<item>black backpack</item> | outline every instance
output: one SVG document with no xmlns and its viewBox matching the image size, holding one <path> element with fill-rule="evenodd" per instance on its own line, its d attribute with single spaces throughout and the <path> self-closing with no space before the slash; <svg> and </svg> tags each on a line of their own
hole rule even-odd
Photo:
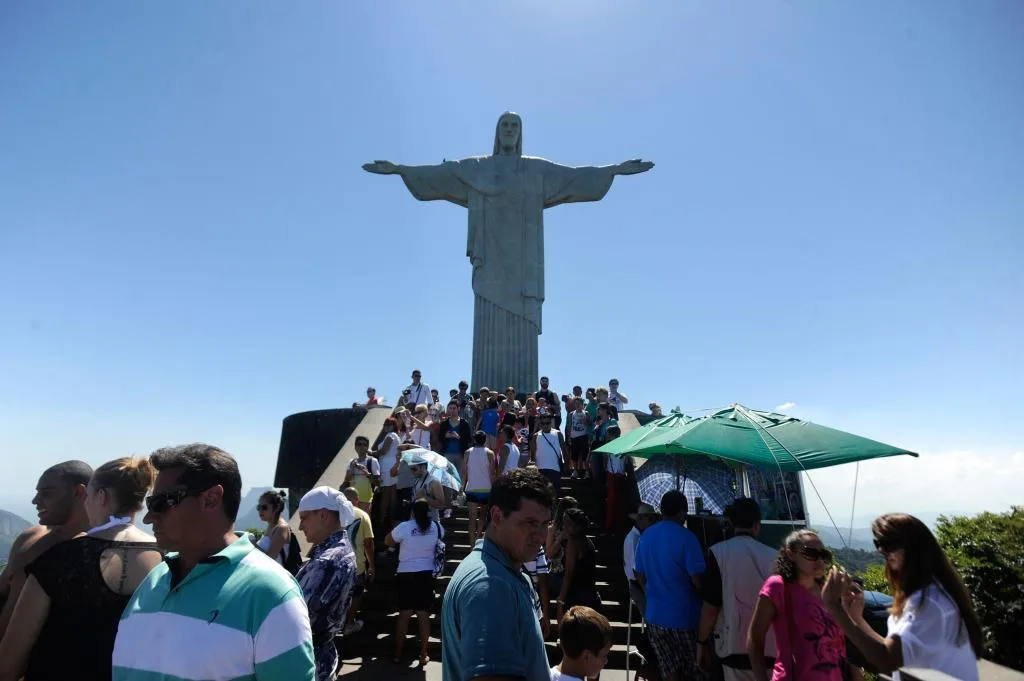
<svg viewBox="0 0 1024 681">
<path fill-rule="evenodd" d="M 287 552 L 282 547 L 281 556 L 283 567 L 293 576 L 297 574 L 301 566 L 301 550 L 295 533 L 291 532 Z"/>
</svg>

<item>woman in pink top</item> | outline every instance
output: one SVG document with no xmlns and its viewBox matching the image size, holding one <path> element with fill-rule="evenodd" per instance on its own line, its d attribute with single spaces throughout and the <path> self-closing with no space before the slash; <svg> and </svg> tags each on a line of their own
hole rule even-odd
<svg viewBox="0 0 1024 681">
<path fill-rule="evenodd" d="M 755 681 L 769 681 L 764 652 L 764 642 L 770 626 L 774 632 L 778 653 L 771 676 L 771 681 L 843 681 L 845 669 L 851 675 L 844 678 L 860 679 L 860 672 L 847 665 L 844 634 L 822 601 L 821 592 L 827 567 L 833 557 L 812 530 L 798 530 L 787 537 L 777 559 L 775 574 L 767 579 L 761 589 L 748 632 L 747 648 Z"/>
</svg>

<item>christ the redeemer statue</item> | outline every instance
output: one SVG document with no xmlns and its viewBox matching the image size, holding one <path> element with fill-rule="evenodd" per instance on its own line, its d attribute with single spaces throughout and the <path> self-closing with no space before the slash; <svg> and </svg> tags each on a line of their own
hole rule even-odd
<svg viewBox="0 0 1024 681">
<path fill-rule="evenodd" d="M 469 209 L 467 253 L 473 267 L 472 284 L 475 296 L 472 384 L 474 391 L 485 385 L 500 392 L 508 385 L 528 393 L 538 385 L 538 337 L 542 330 L 541 311 L 544 298 L 544 257 L 543 210 L 563 203 L 600 201 L 608 191 L 615 176 L 642 173 L 653 167 L 653 163 L 634 159 L 617 165 L 569 167 L 536 157 L 522 156 L 522 121 L 518 114 L 506 112 L 498 119 L 492 155 L 421 166 L 396 165 L 384 160 L 362 165 L 370 173 L 400 175 L 411 194 L 420 201 L 445 200 Z"/>
</svg>

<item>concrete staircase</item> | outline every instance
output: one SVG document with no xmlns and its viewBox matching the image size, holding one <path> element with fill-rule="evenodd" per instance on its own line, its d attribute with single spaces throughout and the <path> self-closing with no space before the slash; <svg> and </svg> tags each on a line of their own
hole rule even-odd
<svg viewBox="0 0 1024 681">
<path fill-rule="evenodd" d="M 598 552 L 597 586 L 603 602 L 602 612 L 612 623 L 614 634 L 613 645 L 608 664 L 608 669 L 626 669 L 626 655 L 628 600 L 627 587 L 622 569 L 622 537 L 607 537 L 597 533 L 597 528 L 602 527 L 604 504 L 592 482 L 563 478 L 563 494 L 575 497 L 594 524 L 593 540 Z M 378 558 L 376 581 L 368 591 L 359 617 L 366 623 L 359 634 L 337 639 L 342 661 L 359 659 L 362 663 L 375 658 L 390 660 L 393 654 L 395 638 L 394 631 L 397 618 L 397 596 L 394 586 L 394 559 Z M 470 551 L 466 508 L 456 508 L 451 519 L 445 521 L 447 566 L 437 585 L 437 596 L 431 618 L 430 657 L 437 662 L 441 659 L 440 633 L 441 629 L 440 614 L 444 592 L 458 564 Z M 418 650 L 415 618 L 412 618 L 405 646 L 405 657 L 412 659 Z M 553 629 L 547 644 L 549 657 L 553 665 L 559 661 L 560 653 L 555 642 L 556 636 Z M 634 645 L 640 628 L 634 625 L 633 636 Z M 637 667 L 636 657 L 630 663 L 631 670 Z M 554 615 L 556 605 L 552 601 L 550 612 Z M 633 620 L 638 621 L 639 615 L 634 611 Z M 553 600 L 558 594 L 551 594 Z"/>
</svg>

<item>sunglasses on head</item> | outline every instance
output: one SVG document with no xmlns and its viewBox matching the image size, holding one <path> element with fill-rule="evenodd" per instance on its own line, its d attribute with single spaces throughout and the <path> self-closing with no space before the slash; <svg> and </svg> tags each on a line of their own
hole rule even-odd
<svg viewBox="0 0 1024 681">
<path fill-rule="evenodd" d="M 832 562 L 833 555 L 831 551 L 825 548 L 820 549 L 806 546 L 802 546 L 799 550 L 799 552 L 802 556 L 811 561 L 821 560 L 827 563 Z"/>
<path fill-rule="evenodd" d="M 147 511 L 151 513 L 161 513 L 169 511 L 179 505 L 187 498 L 197 496 L 207 489 L 186 489 L 182 488 L 158 493 L 148 496 L 145 500 Z"/>
</svg>

